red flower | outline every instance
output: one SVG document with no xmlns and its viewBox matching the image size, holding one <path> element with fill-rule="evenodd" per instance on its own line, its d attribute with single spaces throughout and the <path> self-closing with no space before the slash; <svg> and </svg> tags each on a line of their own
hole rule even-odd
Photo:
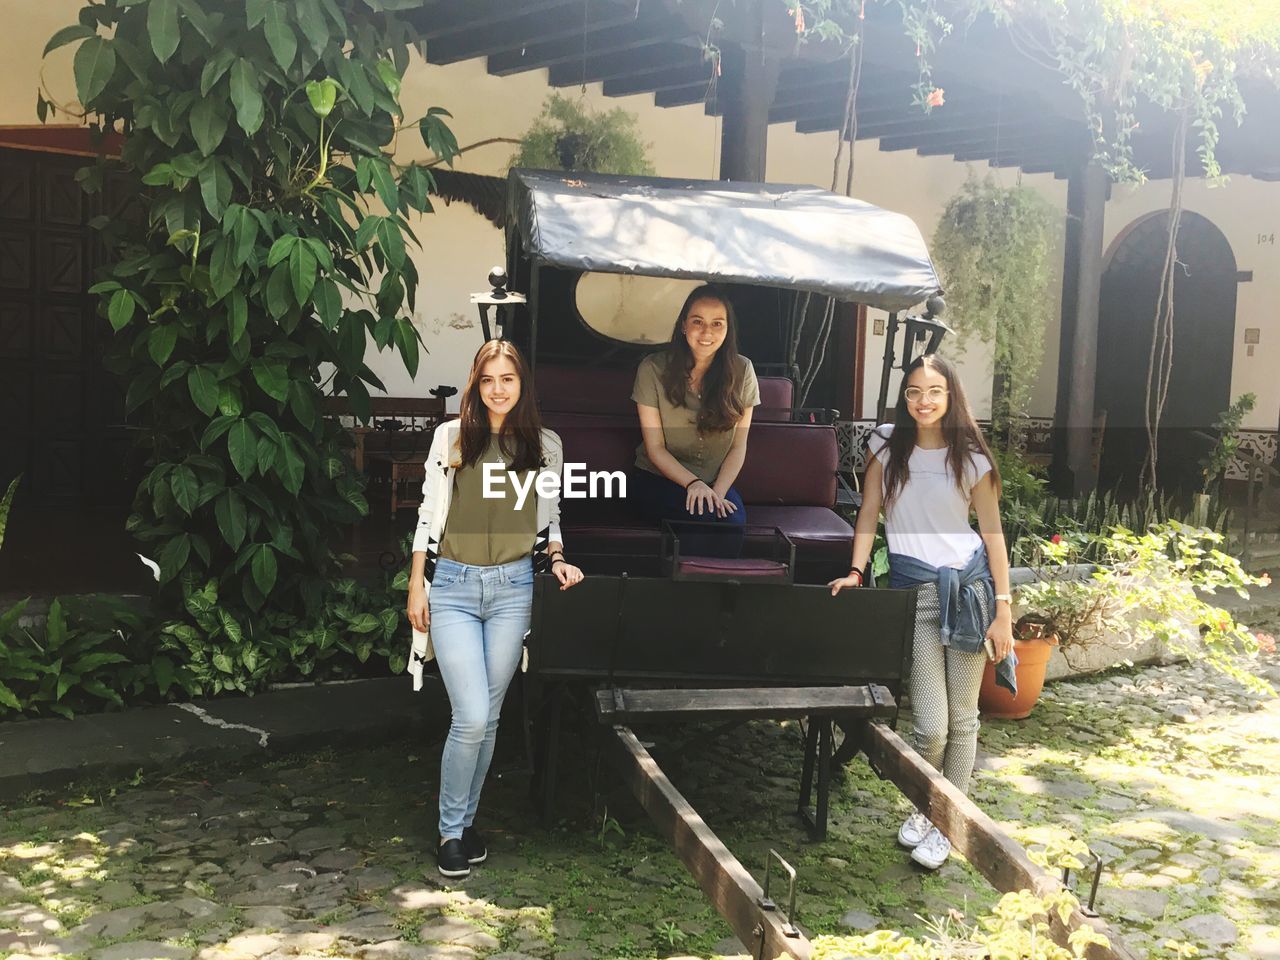
<svg viewBox="0 0 1280 960">
<path fill-rule="evenodd" d="M 1257 632 L 1254 636 L 1259 646 L 1261 652 L 1268 654 L 1276 653 L 1276 640 L 1273 635 L 1261 632 Z"/>
<path fill-rule="evenodd" d="M 944 88 L 933 88 L 926 98 L 926 106 L 930 108 L 943 106 L 945 102 L 944 97 Z"/>
<path fill-rule="evenodd" d="M 1057 544 L 1062 543 L 1062 536 L 1059 534 L 1055 534 L 1050 538 L 1052 543 Z"/>
</svg>

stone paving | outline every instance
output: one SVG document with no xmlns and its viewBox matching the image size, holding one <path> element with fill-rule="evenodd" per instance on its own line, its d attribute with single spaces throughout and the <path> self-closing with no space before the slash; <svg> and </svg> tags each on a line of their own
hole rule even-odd
<svg viewBox="0 0 1280 960">
<path fill-rule="evenodd" d="M 0 960 L 58 956 L 105 960 L 290 960 L 323 956 L 365 960 L 587 960 L 600 957 L 714 956 L 742 950 L 637 808 L 604 770 L 569 763 L 560 822 L 544 828 L 528 810 L 526 779 L 511 775 L 491 784 L 484 805 L 491 859 L 460 884 L 441 883 L 432 858 L 437 743 L 398 744 L 287 757 L 242 768 L 195 769 L 35 796 L 0 810 Z M 1253 696 L 1201 666 L 1175 665 L 1052 685 L 1029 721 L 985 724 L 974 799 L 1029 845 L 1073 830 L 1109 862 L 1098 905 L 1140 956 L 1154 955 L 1167 937 L 1198 943 L 1201 958 L 1280 960 L 1280 699 Z M 997 895 L 960 857 L 932 875 L 915 868 L 892 840 L 907 803 L 859 760 L 852 763 L 834 797 L 829 840 L 808 844 L 793 812 L 800 756 L 799 729 L 793 724 L 756 723 L 712 739 L 702 729 L 645 733 L 670 776 L 737 855 L 756 873 L 773 845 L 800 869 L 799 921 L 813 935 L 884 927 L 924 933 L 925 919 L 954 907 L 973 913 L 992 905 Z M 1261 669 L 1280 686 L 1280 660 L 1272 656 Z M 509 743 L 500 763 L 510 766 L 519 759 Z M 601 801 L 592 811 L 592 782 L 601 784 Z"/>
</svg>

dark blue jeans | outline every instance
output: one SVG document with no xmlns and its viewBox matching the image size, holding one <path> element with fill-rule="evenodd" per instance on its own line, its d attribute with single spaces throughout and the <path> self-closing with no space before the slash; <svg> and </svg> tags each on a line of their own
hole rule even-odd
<svg viewBox="0 0 1280 960">
<path fill-rule="evenodd" d="M 690 514 L 686 508 L 686 491 L 668 479 L 640 468 L 633 468 L 628 475 L 628 499 L 633 509 L 642 518 L 657 525 L 663 520 L 671 521 L 678 537 L 682 556 L 736 557 L 740 554 L 745 530 L 746 517 L 742 498 L 732 486 L 724 499 L 736 504 L 737 510 L 725 517 L 712 514 Z M 700 527 L 693 524 L 713 524 L 714 528 Z"/>
</svg>

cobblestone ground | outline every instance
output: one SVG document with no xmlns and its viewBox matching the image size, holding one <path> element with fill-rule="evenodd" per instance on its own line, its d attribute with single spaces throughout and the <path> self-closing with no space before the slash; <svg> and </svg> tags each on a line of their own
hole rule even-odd
<svg viewBox="0 0 1280 960">
<path fill-rule="evenodd" d="M 460 884 L 441 883 L 431 858 L 438 744 L 396 744 L 285 758 L 240 769 L 189 770 L 37 797 L 0 811 L 0 957 L 86 957 L 90 960 L 245 960 L 328 957 L 386 960 L 711 956 L 741 949 L 631 801 L 605 778 L 601 808 L 592 814 L 585 766 L 569 771 L 562 821 L 550 829 L 538 825 L 525 802 L 527 781 L 512 776 L 495 783 L 485 797 L 491 859 Z M 1086 839 L 1109 863 L 1098 905 L 1141 956 L 1168 937 L 1196 941 L 1203 957 L 1280 959 L 1280 699 L 1255 698 L 1204 668 L 1180 665 L 1053 685 L 1030 721 L 986 724 L 974 798 L 1026 844 L 1069 830 Z M 838 933 L 883 926 L 923 933 L 924 918 L 957 907 L 973 912 L 994 903 L 996 893 L 958 856 L 933 875 L 916 869 L 892 841 L 906 801 L 856 760 L 835 796 L 830 839 L 807 844 L 793 813 L 800 755 L 798 727 L 758 722 L 714 739 L 688 729 L 681 743 L 659 737 L 656 752 L 673 779 L 746 865 L 756 870 L 774 845 L 800 868 L 800 922 L 811 933 Z M 1280 663 L 1274 657 L 1263 668 L 1280 685 Z"/>
</svg>

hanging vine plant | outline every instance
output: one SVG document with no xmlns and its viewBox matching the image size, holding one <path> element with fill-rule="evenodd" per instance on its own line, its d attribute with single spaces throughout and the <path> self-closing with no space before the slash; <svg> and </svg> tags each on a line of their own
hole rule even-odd
<svg viewBox="0 0 1280 960">
<path fill-rule="evenodd" d="M 361 609 L 335 550 L 335 531 L 367 513 L 362 479 L 352 470 L 340 426 L 323 415 L 323 394 L 346 393 L 355 411 L 368 415 L 368 389 L 382 386 L 364 361 L 368 341 L 398 354 L 412 375 L 418 363 L 419 338 L 409 318 L 419 277 L 408 253 L 410 211 L 429 212 L 433 176 L 424 166 L 398 166 L 386 150 L 403 123 L 398 97 L 413 35 L 393 11 L 418 5 L 408 0 L 243 0 L 107 0 L 82 7 L 77 23 L 57 32 L 45 52 L 75 42 L 74 77 L 83 112 L 94 129 L 124 135 L 120 161 L 86 168 L 83 183 L 98 190 L 108 168 L 129 195 L 145 196 L 146 219 L 136 226 L 122 219 L 106 224 L 107 263 L 93 292 L 114 334 L 110 366 L 127 386 L 126 409 L 139 427 L 148 460 L 127 527 L 158 563 L 156 684 L 162 694 L 174 683 L 192 695 L 253 688 L 281 676 L 307 675 L 341 650 L 363 662 L 400 629 L 396 608 Z M 429 149 L 447 160 L 458 148 L 441 109 L 433 107 L 417 125 Z"/>
<path fill-rule="evenodd" d="M 1246 112 L 1239 81 L 1247 74 L 1280 86 L 1280 2 L 1272 0 L 1250 3 L 1216 0 L 1185 3 L 1175 0 L 1153 0 L 1147 3 L 1115 3 L 1099 0 L 1064 3 L 1059 0 L 870 0 L 899 8 L 904 33 L 915 44 L 918 73 L 915 101 L 924 111 L 932 108 L 934 53 L 960 28 L 986 18 L 1005 30 L 1021 54 L 1059 74 L 1080 99 L 1081 115 L 1093 135 L 1095 153 L 1115 182 L 1142 181 L 1146 175 L 1134 162 L 1132 138 L 1138 127 L 1136 109 L 1142 101 L 1189 117 L 1204 176 L 1212 180 L 1221 176 L 1216 150 L 1222 119 L 1238 125 Z M 819 40 L 838 40 L 850 37 L 868 0 L 774 0 L 794 15 L 798 35 Z"/>
<path fill-rule="evenodd" d="M 993 343 L 996 380 L 992 417 L 995 434 L 1015 443 L 1020 432 L 1015 425 L 1025 411 L 1042 356 L 1045 329 L 1053 308 L 1050 283 L 1054 230 L 1061 219 L 1050 203 L 1030 187 L 1002 187 L 990 176 L 980 180 L 971 176 L 945 207 L 934 235 L 932 251 L 947 293 L 949 322 L 957 329 L 961 349 L 973 337 Z"/>
<path fill-rule="evenodd" d="M 553 93 L 546 100 L 542 111 L 522 138 L 520 148 L 511 161 L 512 166 L 557 170 L 620 174 L 650 175 L 655 171 L 647 155 L 649 145 L 639 139 L 636 116 L 621 108 L 600 112 L 591 111 L 583 101 Z"/>
</svg>

